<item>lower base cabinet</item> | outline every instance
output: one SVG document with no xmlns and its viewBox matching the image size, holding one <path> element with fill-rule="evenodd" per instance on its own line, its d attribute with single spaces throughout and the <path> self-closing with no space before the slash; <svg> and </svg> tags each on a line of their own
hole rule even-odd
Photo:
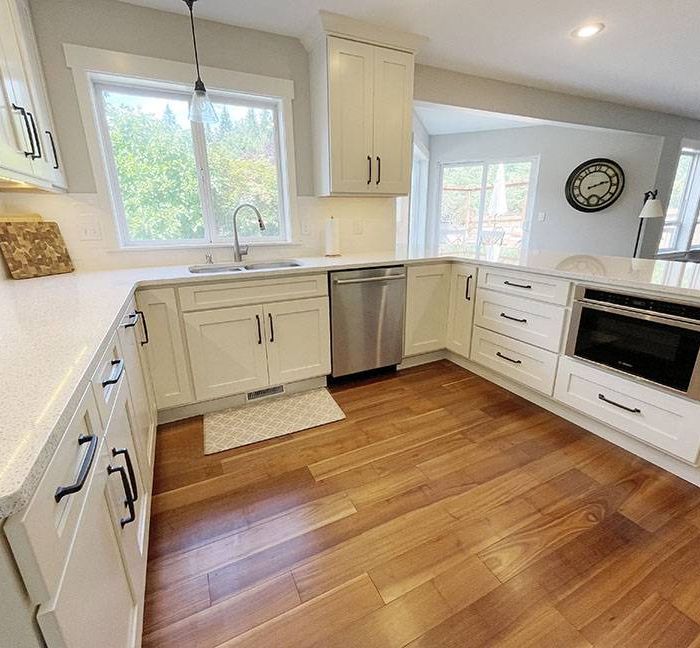
<svg viewBox="0 0 700 648">
<path fill-rule="evenodd" d="M 185 313 L 183 317 L 197 400 L 202 401 L 246 392 L 268 386 L 293 382 L 330 373 L 330 331 L 328 297 L 317 298 Z"/>
<path fill-rule="evenodd" d="M 407 269 L 406 306 L 404 348 L 404 356 L 410 356 L 442 350 L 446 347 L 447 316 L 450 296 L 451 264 L 447 263 L 410 266 Z"/>
<path fill-rule="evenodd" d="M 446 348 L 450 351 L 468 359 L 470 352 L 476 288 L 477 270 L 475 266 L 464 264 L 454 264 L 451 270 L 450 293 L 450 299 L 447 324 L 447 331 Z"/>
</svg>

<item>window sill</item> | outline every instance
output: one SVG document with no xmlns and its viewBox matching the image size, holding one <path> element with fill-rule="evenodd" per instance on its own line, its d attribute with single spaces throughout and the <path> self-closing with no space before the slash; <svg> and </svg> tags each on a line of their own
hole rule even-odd
<svg viewBox="0 0 700 648">
<path fill-rule="evenodd" d="M 198 250 L 221 249 L 233 249 L 233 243 L 197 243 L 195 244 L 178 244 L 156 245 L 143 245 L 121 246 L 106 250 L 110 253 L 133 252 L 151 252 L 161 250 Z M 301 243 L 290 241 L 273 241 L 269 242 L 259 242 L 241 243 L 241 246 L 247 246 L 252 249 L 257 248 L 302 247 Z"/>
</svg>

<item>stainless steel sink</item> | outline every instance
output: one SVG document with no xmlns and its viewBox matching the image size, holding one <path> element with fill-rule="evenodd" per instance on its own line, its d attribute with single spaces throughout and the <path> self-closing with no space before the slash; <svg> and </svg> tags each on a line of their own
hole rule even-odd
<svg viewBox="0 0 700 648">
<path fill-rule="evenodd" d="M 228 272 L 239 272 L 245 270 L 242 266 L 229 263 L 221 264 L 205 264 L 189 266 L 189 273 L 200 274 L 227 273 Z"/>
<path fill-rule="evenodd" d="M 282 260 L 280 261 L 261 262 L 248 264 L 244 266 L 246 270 L 258 270 L 271 269 L 288 268 L 299 267 L 303 264 L 293 260 Z"/>
</svg>

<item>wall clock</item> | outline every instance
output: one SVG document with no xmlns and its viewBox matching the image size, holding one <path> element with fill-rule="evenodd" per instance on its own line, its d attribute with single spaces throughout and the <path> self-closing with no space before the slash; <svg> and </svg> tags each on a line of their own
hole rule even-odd
<svg viewBox="0 0 700 648">
<path fill-rule="evenodd" d="M 575 168 L 568 178 L 565 187 L 565 193 L 568 203 L 574 208 L 583 212 L 596 212 L 605 209 L 615 203 L 624 189 L 625 179 L 624 172 L 618 163 L 606 158 L 596 158 L 586 161 Z"/>
</svg>

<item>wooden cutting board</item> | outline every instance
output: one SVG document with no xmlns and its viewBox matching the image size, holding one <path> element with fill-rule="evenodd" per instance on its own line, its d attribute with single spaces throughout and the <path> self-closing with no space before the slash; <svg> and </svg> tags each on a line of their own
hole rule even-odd
<svg viewBox="0 0 700 648">
<path fill-rule="evenodd" d="M 0 222 L 0 249 L 13 279 L 23 279 L 72 272 L 74 267 L 57 223 L 53 222 Z"/>
</svg>

